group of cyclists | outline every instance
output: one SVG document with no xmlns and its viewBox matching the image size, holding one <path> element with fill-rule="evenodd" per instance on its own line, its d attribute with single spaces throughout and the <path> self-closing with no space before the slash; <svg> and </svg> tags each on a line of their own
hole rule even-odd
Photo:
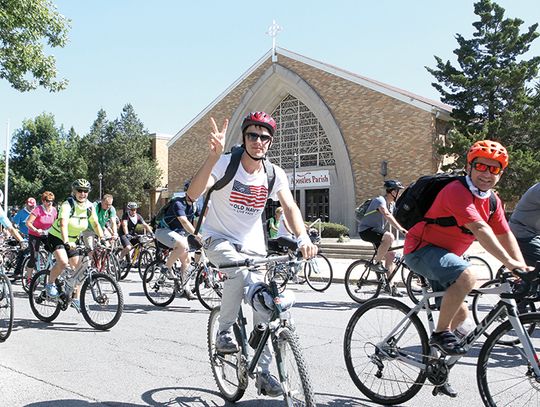
<svg viewBox="0 0 540 407">
<path fill-rule="evenodd" d="M 414 272 L 427 278 L 434 290 L 445 291 L 436 330 L 431 334 L 430 344 L 448 356 L 463 354 L 463 349 L 453 332 L 468 316 L 465 297 L 474 287 L 475 277 L 462 255 L 476 239 L 492 255 L 509 269 L 532 270 L 540 252 L 538 215 L 540 204 L 538 184 L 529 190 L 517 208 L 531 213 L 514 217 L 510 227 L 506 220 L 502 203 L 495 194 L 497 205 L 495 212 L 490 213 L 490 196 L 509 163 L 508 151 L 499 143 L 488 139 L 473 143 L 467 154 L 466 185 L 456 179 L 443 188 L 426 214 L 427 218 L 454 217 L 457 225 L 449 227 L 423 221 L 406 231 L 391 214 L 396 201 L 404 186 L 397 180 L 384 181 L 384 194 L 373 199 L 359 226 L 360 237 L 376 246 L 373 268 L 379 272 L 392 273 L 394 253 L 390 250 L 395 236 L 387 230 L 388 224 L 405 235 L 404 250 L 405 262 Z M 309 259 L 317 255 L 318 248 L 312 242 L 306 230 L 302 215 L 290 191 L 286 174 L 282 168 L 272 164 L 274 179 L 270 183 L 265 160 L 276 135 L 276 121 L 265 112 L 251 112 L 243 119 L 240 130 L 242 137 L 242 151 L 238 168 L 227 185 L 212 192 L 211 204 L 203 215 L 197 203 L 200 197 L 225 175 L 231 163 L 232 154 L 224 154 L 228 124 L 226 119 L 220 129 L 212 117 L 206 158 L 190 182 L 185 185 L 185 195 L 171 203 L 158 223 L 155 237 L 159 243 L 171 249 L 162 272 L 170 274 L 174 262 L 180 260 L 182 273 L 187 273 L 190 262 L 188 236 L 195 234 L 194 218 L 204 215 L 204 227 L 196 237 L 203 246 L 210 261 L 216 265 L 266 256 L 267 252 L 262 220 L 266 200 L 271 199 L 280 203 L 275 219 L 269 223 L 270 237 L 287 236 L 295 241 L 303 257 Z M 31 257 L 25 277 L 30 278 L 37 251 L 43 243 L 56 259 L 46 290 L 50 298 L 59 295 L 54 281 L 68 264 L 74 265 L 78 260 L 75 242 L 81 235 L 87 239 L 120 239 L 123 247 L 122 256 L 126 256 L 136 241 L 134 230 L 140 225 L 149 233 L 155 233 L 137 211 L 137 203 L 130 202 L 117 227 L 112 195 L 106 195 L 96 205 L 89 202 L 90 183 L 82 178 L 72 183 L 72 195 L 58 207 L 58 214 L 53 206 L 54 194 L 47 191 L 41 195 L 42 204 L 32 209 L 27 219 Z M 239 267 L 227 270 L 223 288 L 216 351 L 225 354 L 237 353 L 238 347 L 233 330 L 240 306 L 248 287 L 262 283 L 263 276 Z M 281 384 L 270 372 L 271 354 L 267 347 L 260 359 L 256 385 L 265 395 L 276 396 L 282 394 Z M 20 242 L 24 239 L 0 209 L 0 221 Z M 254 325 L 265 322 L 268 315 L 253 309 Z M 442 393 L 455 397 L 456 393 L 447 382 Z M 402 296 L 396 286 L 387 288 L 392 296 Z M 188 286 L 184 294 L 188 299 L 193 297 Z M 526 262 L 522 254 L 522 249 L 528 257 Z"/>
</svg>

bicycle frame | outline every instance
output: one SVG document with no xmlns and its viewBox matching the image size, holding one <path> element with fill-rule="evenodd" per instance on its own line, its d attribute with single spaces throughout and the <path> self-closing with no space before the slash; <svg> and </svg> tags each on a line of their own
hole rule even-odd
<svg viewBox="0 0 540 407">
<path fill-rule="evenodd" d="M 489 326 L 506 310 L 511 326 L 513 327 L 520 342 L 523 346 L 526 357 L 530 361 L 536 361 L 531 364 L 536 376 L 540 378 L 540 368 L 529 336 L 519 319 L 517 307 L 515 299 L 501 297 L 501 299 L 482 321 L 464 338 L 461 341 L 466 354 L 477 340 L 479 339 Z M 403 327 L 402 336 L 411 323 L 410 317 L 418 313 L 422 310 L 426 310 L 429 330 L 433 331 L 435 327 L 432 312 L 429 305 L 429 299 L 434 298 L 441 297 L 446 293 L 443 291 L 428 293 L 425 284 L 422 288 L 423 297 L 419 302 L 397 325 L 380 343 L 376 344 L 377 349 L 386 354 L 384 346 L 388 341 L 392 337 Z M 505 282 L 498 287 L 474 290 L 474 292 L 489 294 L 503 294 L 512 292 L 509 282 Z M 424 370 L 427 368 L 427 365 L 407 355 L 399 353 L 396 359 Z M 449 356 L 447 364 L 450 369 L 464 355 L 457 355 L 455 356 Z"/>
</svg>

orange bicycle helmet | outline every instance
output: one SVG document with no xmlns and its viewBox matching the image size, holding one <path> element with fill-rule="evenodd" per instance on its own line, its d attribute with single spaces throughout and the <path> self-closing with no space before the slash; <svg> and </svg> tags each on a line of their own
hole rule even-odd
<svg viewBox="0 0 540 407">
<path fill-rule="evenodd" d="M 492 159 L 498 161 L 504 170 L 508 166 L 509 158 L 506 148 L 499 143 L 495 141 L 487 140 L 482 140 L 474 143 L 469 150 L 467 154 L 467 162 L 471 164 L 474 159 L 483 157 L 484 158 Z"/>
</svg>

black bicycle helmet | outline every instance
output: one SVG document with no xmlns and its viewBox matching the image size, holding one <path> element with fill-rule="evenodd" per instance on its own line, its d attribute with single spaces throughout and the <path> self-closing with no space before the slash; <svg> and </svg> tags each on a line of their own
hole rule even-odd
<svg viewBox="0 0 540 407">
<path fill-rule="evenodd" d="M 389 191 L 398 190 L 404 189 L 404 187 L 399 181 L 395 180 L 386 180 L 384 183 L 384 187 L 389 193 Z"/>
</svg>

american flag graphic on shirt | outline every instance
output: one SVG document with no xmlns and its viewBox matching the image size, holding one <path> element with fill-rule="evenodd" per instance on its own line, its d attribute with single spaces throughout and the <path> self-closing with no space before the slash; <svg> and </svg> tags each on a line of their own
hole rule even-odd
<svg viewBox="0 0 540 407">
<path fill-rule="evenodd" d="M 233 186 L 230 197 L 230 204 L 239 204 L 256 209 L 260 209 L 264 208 L 266 203 L 268 189 L 263 185 L 259 186 L 247 185 L 243 184 L 235 179 Z"/>
</svg>

